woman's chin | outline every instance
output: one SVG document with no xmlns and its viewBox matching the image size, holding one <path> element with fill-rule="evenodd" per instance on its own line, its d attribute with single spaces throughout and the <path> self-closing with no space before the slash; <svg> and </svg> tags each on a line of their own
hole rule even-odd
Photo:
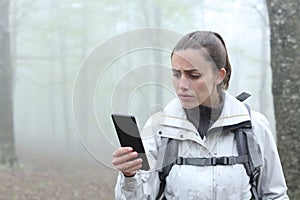
<svg viewBox="0 0 300 200">
<path fill-rule="evenodd" d="M 196 107 L 200 105 L 199 104 L 194 102 L 182 102 L 181 100 L 181 104 L 183 108 L 187 109 L 191 109 Z"/>
</svg>

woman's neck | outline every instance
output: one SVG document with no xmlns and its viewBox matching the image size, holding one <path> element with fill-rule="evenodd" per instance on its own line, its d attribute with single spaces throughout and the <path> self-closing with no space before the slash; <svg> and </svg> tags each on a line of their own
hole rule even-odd
<svg viewBox="0 0 300 200">
<path fill-rule="evenodd" d="M 208 99 L 207 103 L 200 104 L 199 106 L 211 107 L 214 108 L 212 107 L 217 107 L 221 104 L 222 100 L 222 92 L 218 93 L 218 92 L 213 93 L 215 94 L 210 95 L 209 99 Z"/>
</svg>

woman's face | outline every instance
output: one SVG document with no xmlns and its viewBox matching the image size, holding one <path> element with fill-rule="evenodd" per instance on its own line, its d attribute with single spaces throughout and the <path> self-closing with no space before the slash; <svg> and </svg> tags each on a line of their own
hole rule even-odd
<svg viewBox="0 0 300 200">
<path fill-rule="evenodd" d="M 226 73 L 225 69 L 217 69 L 212 62 L 208 61 L 203 55 L 205 50 L 187 49 L 185 50 L 175 51 L 171 59 L 172 69 L 172 79 L 174 87 L 182 105 L 185 108 L 190 109 L 200 105 L 208 106 L 210 107 L 215 106 L 219 104 L 219 96 L 217 90 L 217 85 L 222 82 Z"/>
</svg>

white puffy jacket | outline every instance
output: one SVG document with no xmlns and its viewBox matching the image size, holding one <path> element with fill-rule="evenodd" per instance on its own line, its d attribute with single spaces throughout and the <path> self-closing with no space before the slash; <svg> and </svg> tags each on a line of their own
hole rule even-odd
<svg viewBox="0 0 300 200">
<path fill-rule="evenodd" d="M 158 150 L 161 140 L 161 136 L 182 140 L 179 145 L 179 156 L 186 157 L 211 157 L 234 156 L 238 155 L 233 132 L 209 131 L 215 128 L 235 125 L 250 120 L 246 106 L 225 91 L 224 107 L 219 118 L 210 128 L 207 135 L 202 139 L 199 135 L 196 128 L 186 119 L 186 115 L 178 100 L 175 99 L 168 104 L 163 111 L 153 115 L 147 122 L 141 134 L 151 168 L 150 172 L 141 170 L 133 177 L 124 177 L 123 173 L 119 173 L 115 191 L 115 195 L 116 199 L 138 200 L 147 199 L 151 200 L 156 198 L 160 183 L 157 170 L 155 169 Z M 249 200 L 251 197 L 249 178 L 242 164 L 224 166 L 220 165 L 203 167 L 187 165 L 174 165 L 169 175 L 166 179 L 165 195 L 167 199 L 174 199 L 185 200 L 189 199 L 218 200 Z M 277 150 L 268 122 L 264 116 L 257 112 L 251 111 L 251 119 L 255 139 L 262 156 L 263 163 L 258 184 L 258 194 L 263 199 L 272 199 L 281 200 L 289 199 L 287 195 L 287 188 Z"/>
</svg>

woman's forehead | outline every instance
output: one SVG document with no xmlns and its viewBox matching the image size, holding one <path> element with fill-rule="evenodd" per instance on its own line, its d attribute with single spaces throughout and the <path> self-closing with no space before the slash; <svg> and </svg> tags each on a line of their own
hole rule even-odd
<svg viewBox="0 0 300 200">
<path fill-rule="evenodd" d="M 200 70 L 202 68 L 211 67 L 212 65 L 212 63 L 208 61 L 207 60 L 204 55 L 205 55 L 205 52 L 202 51 L 197 49 L 188 49 L 184 50 L 180 50 L 173 53 L 171 61 L 172 65 L 172 68 L 176 69 L 180 69 L 182 68 L 185 70 L 189 70 L 196 69 Z"/>
</svg>

